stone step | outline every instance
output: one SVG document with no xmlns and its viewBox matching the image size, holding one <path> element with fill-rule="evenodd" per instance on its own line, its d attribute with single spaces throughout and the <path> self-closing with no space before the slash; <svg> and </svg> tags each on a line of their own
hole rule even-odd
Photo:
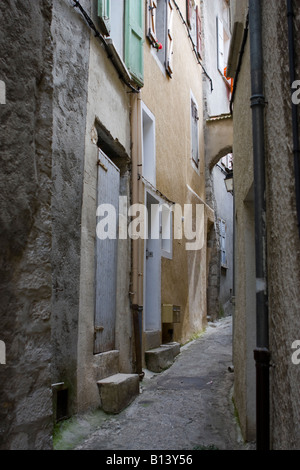
<svg viewBox="0 0 300 470">
<path fill-rule="evenodd" d="M 99 391 L 101 403 L 101 407 L 105 413 L 117 414 L 129 405 L 139 393 L 139 378 L 138 374 L 127 374 L 117 373 L 117 374 L 110 376 L 98 381 L 97 383 Z"/>
<path fill-rule="evenodd" d="M 145 352 L 145 360 L 147 369 L 153 372 L 157 372 L 159 373 L 168 368 L 173 364 L 175 358 L 180 352 L 180 344 L 175 342 L 164 344 L 157 348 L 151 349 Z"/>
</svg>

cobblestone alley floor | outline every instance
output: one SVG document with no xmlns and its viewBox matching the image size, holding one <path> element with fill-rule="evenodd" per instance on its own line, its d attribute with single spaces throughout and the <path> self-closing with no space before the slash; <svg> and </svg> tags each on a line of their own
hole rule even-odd
<svg viewBox="0 0 300 470">
<path fill-rule="evenodd" d="M 94 450 L 185 450 L 208 449 L 231 450 L 253 450 L 255 445 L 243 442 L 235 414 L 232 397 L 234 374 L 227 369 L 232 363 L 232 320 L 230 316 L 217 322 L 209 325 L 202 336 L 182 348 L 172 367 L 160 374 L 153 374 L 147 371 L 141 386 L 141 393 L 130 406 L 118 415 L 112 416 L 99 411 L 85 416 L 75 418 L 64 424 L 64 429 L 55 441 L 55 449 Z"/>
</svg>

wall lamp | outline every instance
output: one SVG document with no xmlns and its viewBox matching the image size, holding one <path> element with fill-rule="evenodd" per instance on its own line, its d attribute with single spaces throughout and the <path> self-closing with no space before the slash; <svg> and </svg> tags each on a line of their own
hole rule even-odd
<svg viewBox="0 0 300 470">
<path fill-rule="evenodd" d="M 233 171 L 229 171 L 231 172 L 228 172 L 224 180 L 227 191 L 227 192 L 231 192 L 229 193 L 233 194 Z"/>
</svg>

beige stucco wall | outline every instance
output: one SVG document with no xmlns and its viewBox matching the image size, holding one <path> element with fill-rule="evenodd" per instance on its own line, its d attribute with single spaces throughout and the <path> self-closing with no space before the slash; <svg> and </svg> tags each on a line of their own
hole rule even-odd
<svg viewBox="0 0 300 470">
<path fill-rule="evenodd" d="M 122 159 L 129 159 L 131 138 L 130 133 L 130 96 L 126 87 L 120 80 L 117 73 L 98 40 L 92 37 L 90 51 L 87 116 L 85 148 L 84 180 L 81 228 L 82 232 L 81 251 L 80 308 L 78 344 L 78 401 L 81 409 L 99 405 L 99 394 L 96 381 L 102 378 L 117 372 L 131 372 L 131 317 L 129 301 L 130 275 L 130 239 L 119 242 L 118 263 L 116 329 L 116 338 L 115 345 L 116 351 L 93 355 L 94 337 L 95 266 L 96 207 L 97 201 L 97 158 L 98 154 L 97 139 L 97 126 L 101 125 L 110 135 L 110 141 L 118 146 L 122 152 Z M 130 180 L 126 173 L 121 185 L 122 195 L 130 196 Z"/>
<path fill-rule="evenodd" d="M 142 100 L 155 117 L 156 125 L 156 183 L 157 189 L 172 201 L 182 205 L 189 203 L 200 203 L 199 198 L 188 189 L 187 185 L 205 202 L 204 155 L 203 117 L 202 101 L 202 70 L 195 57 L 186 30 L 178 13 L 175 8 L 173 22 L 173 41 L 174 45 L 173 64 L 173 75 L 171 79 L 164 74 L 155 57 L 156 53 L 146 38 L 144 53 L 145 65 L 145 85 L 141 94 Z M 162 280 L 161 299 L 162 303 L 173 304 L 181 306 L 181 324 L 174 324 L 174 340 L 185 342 L 194 333 L 201 331 L 205 324 L 206 304 L 206 237 L 202 251 L 189 252 L 185 251 L 185 240 L 173 240 L 173 260 L 162 258 Z M 191 91 L 197 102 L 200 116 L 199 128 L 200 164 L 198 172 L 193 168 L 191 160 L 191 136 L 190 111 Z M 186 12 L 186 1 L 178 0 L 178 5 L 185 18 Z"/>
</svg>

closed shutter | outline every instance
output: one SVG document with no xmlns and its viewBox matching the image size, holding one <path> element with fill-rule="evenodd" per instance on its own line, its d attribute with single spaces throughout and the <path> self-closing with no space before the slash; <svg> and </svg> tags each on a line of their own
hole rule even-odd
<svg viewBox="0 0 300 470">
<path fill-rule="evenodd" d="M 173 25 L 173 12 L 174 14 L 173 6 L 171 0 L 168 0 L 167 9 L 167 55 L 166 66 L 166 70 L 170 77 L 171 75 L 172 77 L 173 69 L 173 33 L 172 29 Z"/>
<path fill-rule="evenodd" d="M 94 353 L 99 353 L 115 349 L 116 296 L 117 282 L 117 262 L 118 242 L 117 237 L 101 237 L 97 230 L 96 245 L 96 261 L 95 294 L 95 332 Z M 103 152 L 99 151 L 98 179 L 97 186 L 97 202 L 98 206 L 102 204 L 109 204 L 113 206 L 117 215 L 119 211 L 119 199 L 120 173 L 117 167 L 106 156 Z M 116 216 L 115 220 L 110 220 L 116 225 L 115 230 L 117 233 L 117 223 L 118 217 Z"/>
<path fill-rule="evenodd" d="M 144 63 L 143 58 L 143 25 L 144 13 L 143 15 L 144 7 L 143 9 L 144 2 L 140 0 L 126 0 L 125 15 L 125 63 L 133 79 L 139 86 L 143 86 L 143 67 Z"/>
<path fill-rule="evenodd" d="M 192 149 L 192 159 L 198 168 L 199 162 L 199 139 L 198 120 L 199 122 L 198 110 L 197 106 L 193 99 L 191 101 L 191 125 L 192 143 L 191 141 Z"/>
<path fill-rule="evenodd" d="M 187 23 L 190 29 L 191 29 L 192 25 L 191 22 L 192 18 L 193 10 L 192 0 L 186 0 L 187 16 Z"/>
<path fill-rule="evenodd" d="M 223 25 L 222 21 L 218 18 L 217 19 L 217 45 L 218 49 L 217 53 L 218 55 L 218 69 L 223 75 L 224 73 L 224 32 Z"/>
<path fill-rule="evenodd" d="M 148 31 L 148 36 L 151 42 L 156 42 L 157 38 L 156 27 L 156 20 L 157 4 L 157 0 L 148 0 L 147 5 L 147 11 Z"/>
<path fill-rule="evenodd" d="M 197 30 L 197 51 L 200 57 L 201 59 L 202 57 L 202 41 L 201 32 L 202 34 L 201 19 L 200 12 L 198 6 L 196 8 Z"/>
<path fill-rule="evenodd" d="M 111 0 L 98 0 L 98 16 L 100 17 L 105 34 L 108 35 L 110 34 L 110 18 L 111 4 Z"/>
</svg>

